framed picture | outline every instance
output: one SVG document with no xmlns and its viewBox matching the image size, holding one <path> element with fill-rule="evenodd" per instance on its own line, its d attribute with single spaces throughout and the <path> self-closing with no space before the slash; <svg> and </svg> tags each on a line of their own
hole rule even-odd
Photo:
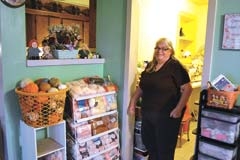
<svg viewBox="0 0 240 160">
<path fill-rule="evenodd" d="M 240 48 L 240 13 L 238 14 L 225 14 L 224 19 L 223 37 L 222 45 L 222 49 L 235 49 L 239 50 Z"/>
<path fill-rule="evenodd" d="M 19 7 L 23 5 L 24 5 L 25 1 L 26 0 L 1 0 L 3 3 L 10 7 L 15 7 L 13 8 Z"/>
</svg>

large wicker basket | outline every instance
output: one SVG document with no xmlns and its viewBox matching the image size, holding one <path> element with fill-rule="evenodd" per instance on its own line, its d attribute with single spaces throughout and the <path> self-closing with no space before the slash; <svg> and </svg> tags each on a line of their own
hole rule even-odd
<svg viewBox="0 0 240 160">
<path fill-rule="evenodd" d="M 22 116 L 23 121 L 30 126 L 37 128 L 40 127 L 44 127 L 52 125 L 57 123 L 63 120 L 63 116 L 65 103 L 66 93 L 68 89 L 60 90 L 58 92 L 46 93 L 31 93 L 23 92 L 18 88 L 16 88 L 15 91 L 17 93 L 20 106 L 21 110 Z"/>
<path fill-rule="evenodd" d="M 218 107 L 228 109 L 232 109 L 234 106 L 237 100 L 238 96 L 240 92 L 240 91 L 219 91 L 212 89 L 208 89 L 207 104 L 209 106 Z"/>
</svg>

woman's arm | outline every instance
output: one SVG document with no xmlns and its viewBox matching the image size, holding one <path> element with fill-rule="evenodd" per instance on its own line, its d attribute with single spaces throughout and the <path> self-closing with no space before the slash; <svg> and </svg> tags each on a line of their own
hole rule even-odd
<svg viewBox="0 0 240 160">
<path fill-rule="evenodd" d="M 182 93 L 179 101 L 177 105 L 172 111 L 170 114 L 170 117 L 175 118 L 179 118 L 181 116 L 182 110 L 185 107 L 192 92 L 192 87 L 190 82 L 188 83 L 187 83 L 181 86 L 181 91 Z"/>
<path fill-rule="evenodd" d="M 138 87 L 131 98 L 129 103 L 128 110 L 129 111 L 127 111 L 129 115 L 134 115 L 135 114 L 135 110 L 136 104 L 139 98 L 141 97 L 142 93 L 142 89 L 139 87 Z"/>
</svg>

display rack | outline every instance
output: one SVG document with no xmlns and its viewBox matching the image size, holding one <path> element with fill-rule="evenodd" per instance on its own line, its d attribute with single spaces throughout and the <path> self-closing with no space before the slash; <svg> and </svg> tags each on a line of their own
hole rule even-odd
<svg viewBox="0 0 240 160">
<path fill-rule="evenodd" d="M 86 160 L 102 158 L 111 157 L 111 159 L 120 159 L 119 129 L 118 126 L 118 115 L 116 98 L 116 94 L 115 90 L 110 92 L 107 92 L 89 95 L 84 96 L 80 96 L 74 97 L 70 95 L 67 96 L 67 109 L 65 109 L 66 113 L 67 125 L 67 143 L 68 157 L 74 160 L 82 159 Z M 90 112 L 95 107 L 99 107 L 94 109 L 104 110 L 100 113 Z M 92 99 L 96 100 L 94 107 L 90 107 L 89 104 Z M 110 99 L 106 97 L 111 95 Z M 113 108 L 109 107 L 112 106 Z"/>
<path fill-rule="evenodd" d="M 239 127 L 240 129 L 240 106 L 235 106 L 231 109 L 225 109 L 213 106 L 207 106 L 207 90 L 202 90 L 200 96 L 199 111 L 197 129 L 197 133 L 195 149 L 194 160 L 204 160 L 208 159 L 215 160 L 238 160 L 240 157 L 240 143 L 239 138 L 240 132 Z"/>
</svg>

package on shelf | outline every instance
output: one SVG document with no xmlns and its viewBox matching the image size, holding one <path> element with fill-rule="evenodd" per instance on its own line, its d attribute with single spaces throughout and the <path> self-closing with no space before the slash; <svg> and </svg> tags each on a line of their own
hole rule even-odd
<svg viewBox="0 0 240 160">
<path fill-rule="evenodd" d="M 92 134 L 94 135 L 104 132 L 108 130 L 107 123 L 107 121 L 103 121 L 102 117 L 100 117 L 89 121 L 92 126 Z"/>
<path fill-rule="evenodd" d="M 211 143 L 206 141 L 200 140 L 199 143 L 199 149 L 200 153 L 213 157 L 218 159 L 225 160 L 231 160 L 236 156 L 237 152 L 237 146 L 233 147 L 234 146 L 227 146 L 220 143 Z"/>
<path fill-rule="evenodd" d="M 64 155 L 63 151 L 59 150 L 61 151 L 57 151 L 55 152 L 40 158 L 37 159 L 40 160 L 64 160 Z"/>
<path fill-rule="evenodd" d="M 209 110 L 209 111 L 204 110 L 203 112 L 202 110 L 201 127 L 201 135 L 205 137 L 206 137 L 231 144 L 232 144 L 237 140 L 239 136 L 240 120 L 240 116 L 238 115 L 236 115 L 218 112 L 214 111 L 214 112 Z"/>
<path fill-rule="evenodd" d="M 117 103 L 116 98 L 117 100 L 116 95 L 117 94 L 112 94 L 104 96 L 106 97 L 107 104 L 107 108 L 108 112 L 109 110 L 113 110 L 117 109 Z"/>
<path fill-rule="evenodd" d="M 66 84 L 69 88 L 70 89 L 69 92 L 72 97 L 76 99 L 79 97 L 90 95 L 92 95 L 106 92 L 113 91 L 117 91 L 118 89 L 118 87 L 112 82 L 108 79 L 101 78 L 97 76 L 92 76 L 94 77 L 85 77 L 78 80 L 70 81 L 71 82 L 66 82 Z"/>
<path fill-rule="evenodd" d="M 74 121 L 78 122 L 80 119 L 92 116 L 97 115 L 110 111 L 118 109 L 117 108 L 116 92 L 107 92 L 106 93 L 94 96 L 86 97 L 86 99 L 80 99 L 80 100 L 72 98 L 71 96 L 68 96 L 66 104 L 67 104 L 66 107 L 68 107 L 64 110 L 66 111 L 68 115 L 72 117 Z"/>
<path fill-rule="evenodd" d="M 101 155 L 95 157 L 91 160 L 119 160 L 120 156 L 119 148 L 113 148 L 113 149 Z"/>
<path fill-rule="evenodd" d="M 115 148 L 119 146 L 119 142 L 118 131 L 112 131 L 114 132 L 107 133 L 99 137 L 95 137 L 92 139 L 90 138 L 89 140 L 80 142 L 76 140 L 69 136 L 67 138 L 67 148 L 72 157 L 76 160 L 80 160 L 86 158 L 90 158 L 90 159 L 98 156 L 98 155 L 107 153 L 107 152 L 111 147 Z"/>
<path fill-rule="evenodd" d="M 102 117 L 103 122 L 107 125 L 107 127 L 109 130 L 114 128 L 118 128 L 118 114 L 116 113 L 108 115 Z"/>
<path fill-rule="evenodd" d="M 75 123 L 69 118 L 67 120 L 67 130 L 73 138 L 79 141 L 84 140 L 82 139 L 88 138 L 92 136 L 92 129 L 91 124 L 90 124 L 86 121 L 87 122 Z"/>
</svg>

